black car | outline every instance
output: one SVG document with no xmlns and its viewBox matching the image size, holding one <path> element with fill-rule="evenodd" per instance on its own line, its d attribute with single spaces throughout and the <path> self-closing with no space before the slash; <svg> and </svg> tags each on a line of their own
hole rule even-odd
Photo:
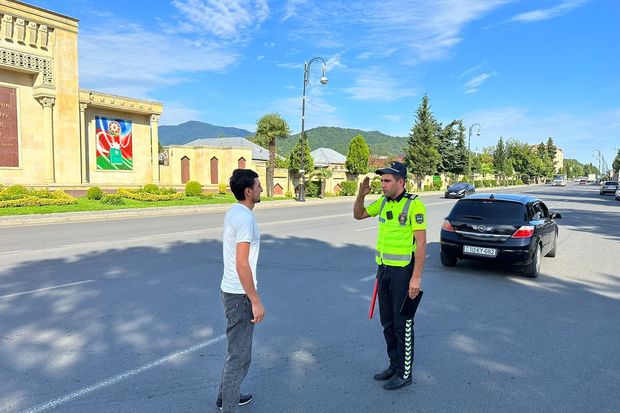
<svg viewBox="0 0 620 413">
<path fill-rule="evenodd" d="M 616 181 L 606 181 L 601 185 L 600 190 L 600 195 L 605 195 L 606 193 L 610 193 L 614 194 L 619 188 L 619 183 Z"/>
<path fill-rule="evenodd" d="M 475 193 L 475 187 L 471 184 L 463 182 L 459 182 L 453 184 L 446 189 L 445 194 L 445 198 L 462 198 L 468 195 Z"/>
<path fill-rule="evenodd" d="M 542 256 L 555 257 L 558 234 L 558 227 L 555 220 L 562 217 L 559 213 L 550 212 L 541 200 L 531 195 L 489 194 L 474 194 L 458 201 L 444 221 L 441 229 L 440 238 L 441 245 L 440 254 L 442 265 L 454 267 L 459 259 L 472 259 L 487 260 L 523 266 L 523 272 L 525 276 L 536 278 L 540 272 L 541 260 Z"/>
</svg>

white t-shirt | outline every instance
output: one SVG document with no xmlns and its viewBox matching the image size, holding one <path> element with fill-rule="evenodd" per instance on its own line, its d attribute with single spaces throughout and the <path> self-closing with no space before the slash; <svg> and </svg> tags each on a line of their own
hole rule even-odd
<svg viewBox="0 0 620 413">
<path fill-rule="evenodd" d="M 236 268 L 236 245 L 241 242 L 250 242 L 249 258 L 249 262 L 252 273 L 255 288 L 257 288 L 257 282 L 256 269 L 260 245 L 260 234 L 253 211 L 242 204 L 236 203 L 229 209 L 224 218 L 223 235 L 223 253 L 224 271 L 221 286 L 223 292 L 235 294 L 246 294 L 242 286 Z"/>
</svg>

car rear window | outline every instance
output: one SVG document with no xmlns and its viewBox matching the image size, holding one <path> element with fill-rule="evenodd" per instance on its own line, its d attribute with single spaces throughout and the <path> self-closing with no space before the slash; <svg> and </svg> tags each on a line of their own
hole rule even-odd
<svg viewBox="0 0 620 413">
<path fill-rule="evenodd" d="M 606 185 L 618 185 L 618 182 L 616 181 L 609 181 L 604 184 Z"/>
<path fill-rule="evenodd" d="M 527 211 L 525 205 L 515 202 L 494 200 L 470 199 L 465 199 L 456 203 L 451 212 L 449 218 L 462 220 L 481 221 L 512 224 L 527 221 Z"/>
</svg>

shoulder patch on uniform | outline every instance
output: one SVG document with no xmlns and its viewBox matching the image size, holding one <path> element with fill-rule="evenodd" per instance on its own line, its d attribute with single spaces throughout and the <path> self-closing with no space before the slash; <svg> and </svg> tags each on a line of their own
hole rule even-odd
<svg viewBox="0 0 620 413">
<path fill-rule="evenodd" d="M 417 214 L 416 213 L 415 218 L 417 224 L 421 224 L 424 223 L 424 214 Z"/>
</svg>

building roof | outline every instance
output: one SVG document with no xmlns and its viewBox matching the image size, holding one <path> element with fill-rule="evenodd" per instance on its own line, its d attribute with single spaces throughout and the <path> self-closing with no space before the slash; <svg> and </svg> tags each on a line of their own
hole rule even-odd
<svg viewBox="0 0 620 413">
<path fill-rule="evenodd" d="M 314 166 L 328 166 L 331 164 L 346 164 L 346 156 L 336 151 L 329 148 L 318 148 L 310 153 L 314 161 Z"/>
<path fill-rule="evenodd" d="M 242 137 L 225 137 L 221 138 L 215 138 L 197 139 L 182 146 L 222 148 L 248 148 L 252 149 L 252 159 L 267 161 L 269 160 L 269 152 L 268 150 Z"/>
</svg>

